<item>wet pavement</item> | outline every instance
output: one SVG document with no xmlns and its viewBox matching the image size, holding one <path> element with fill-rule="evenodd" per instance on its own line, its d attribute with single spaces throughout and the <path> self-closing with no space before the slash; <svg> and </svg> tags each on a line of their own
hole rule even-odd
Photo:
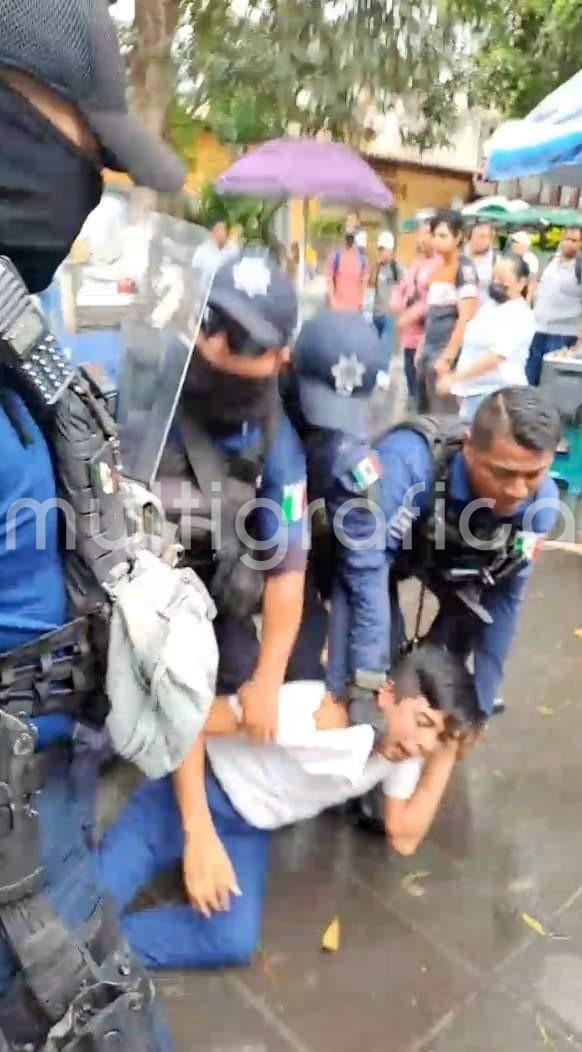
<svg viewBox="0 0 582 1052">
<path fill-rule="evenodd" d="M 345 819 L 333 814 L 275 836 L 261 950 L 251 967 L 222 974 L 165 974 L 156 980 L 165 1000 L 178 1052 L 360 1052 L 365 1049 L 407 1052 L 559 1052 L 582 1048 L 582 695 L 579 688 L 582 644 L 573 634 L 582 621 L 582 559 L 554 552 L 543 554 L 532 582 L 505 683 L 506 714 L 494 720 L 482 745 L 459 767 L 431 836 L 413 859 L 399 859 L 381 841 L 349 827 Z M 320 948 L 323 932 L 336 915 L 340 920 L 341 940 L 339 952 L 325 955 Z"/>
</svg>

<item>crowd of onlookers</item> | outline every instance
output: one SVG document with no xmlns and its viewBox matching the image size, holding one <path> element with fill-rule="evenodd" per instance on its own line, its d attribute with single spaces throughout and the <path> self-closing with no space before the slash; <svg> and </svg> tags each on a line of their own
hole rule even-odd
<svg viewBox="0 0 582 1052">
<path fill-rule="evenodd" d="M 503 249 L 496 247 L 493 224 L 476 216 L 468 222 L 458 211 L 442 210 L 418 224 L 415 259 L 405 268 L 396 259 L 394 234 L 388 230 L 380 230 L 374 252 L 370 252 L 356 212 L 346 214 L 343 241 L 329 254 L 326 270 L 328 305 L 337 310 L 365 310 L 369 289 L 373 289 L 373 321 L 385 346 L 388 364 L 393 348 L 401 347 L 409 399 L 419 410 L 458 411 L 469 421 L 483 396 L 508 384 L 539 385 L 545 354 L 575 345 L 582 333 L 582 228 L 564 229 L 556 254 L 543 269 L 527 231 L 511 232 Z"/>
</svg>

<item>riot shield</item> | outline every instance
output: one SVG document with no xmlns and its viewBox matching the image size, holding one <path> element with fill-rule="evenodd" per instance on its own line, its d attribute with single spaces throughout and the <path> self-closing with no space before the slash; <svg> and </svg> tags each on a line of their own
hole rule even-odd
<svg viewBox="0 0 582 1052">
<path fill-rule="evenodd" d="M 106 193 L 100 206 L 90 217 L 70 257 L 59 275 L 58 294 L 45 306 L 63 345 L 69 348 L 74 364 L 96 364 L 108 377 L 117 391 L 117 417 L 123 475 L 148 487 L 156 474 L 191 356 L 208 293 L 210 277 L 193 268 L 194 250 L 208 238 L 207 230 L 185 221 L 143 209 L 139 198 L 117 191 Z"/>
<path fill-rule="evenodd" d="M 180 395 L 207 299 L 211 281 L 191 266 L 194 250 L 207 233 L 187 222 L 153 213 L 141 222 L 142 251 L 146 264 L 139 290 L 121 325 L 123 347 L 117 415 L 123 472 L 129 478 L 150 487 L 155 478 Z"/>
</svg>

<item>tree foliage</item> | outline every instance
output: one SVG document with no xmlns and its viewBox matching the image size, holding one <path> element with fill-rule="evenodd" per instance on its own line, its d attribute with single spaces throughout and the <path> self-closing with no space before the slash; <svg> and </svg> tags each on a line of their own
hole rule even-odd
<svg viewBox="0 0 582 1052">
<path fill-rule="evenodd" d="M 505 116 L 524 116 L 547 94 L 582 68 L 582 5 L 579 0 L 470 0 L 457 0 L 456 9 L 459 19 L 473 26 L 474 59 L 471 74 L 472 93 L 475 100 L 496 106 Z"/>
<path fill-rule="evenodd" d="M 370 123 L 372 112 L 381 113 L 399 98 L 406 99 L 411 117 L 405 134 L 422 145 L 444 141 L 455 114 L 455 95 L 461 86 L 466 53 L 457 21 L 444 0 L 338 0 L 322 3 L 299 0 L 247 0 L 246 4 L 229 0 L 182 0 L 183 35 L 189 42 L 182 55 L 191 76 L 182 100 L 189 112 L 204 116 L 224 141 L 246 143 L 282 134 L 294 122 L 308 135 L 324 130 L 340 139 L 357 142 L 371 133 Z"/>
</svg>

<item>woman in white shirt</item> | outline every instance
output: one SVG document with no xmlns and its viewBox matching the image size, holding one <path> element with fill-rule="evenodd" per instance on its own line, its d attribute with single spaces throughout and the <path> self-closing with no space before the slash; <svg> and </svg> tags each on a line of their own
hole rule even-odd
<svg viewBox="0 0 582 1052">
<path fill-rule="evenodd" d="M 451 393 L 460 398 L 460 415 L 462 420 L 470 423 L 482 399 L 503 387 L 527 385 L 525 368 L 529 351 L 535 332 L 534 315 L 526 300 L 529 274 L 529 268 L 524 259 L 515 253 L 498 259 L 495 265 L 489 290 L 489 301 L 483 305 L 466 327 L 463 347 L 455 370 L 439 379 L 437 386 L 438 393 L 444 395 Z"/>
</svg>

